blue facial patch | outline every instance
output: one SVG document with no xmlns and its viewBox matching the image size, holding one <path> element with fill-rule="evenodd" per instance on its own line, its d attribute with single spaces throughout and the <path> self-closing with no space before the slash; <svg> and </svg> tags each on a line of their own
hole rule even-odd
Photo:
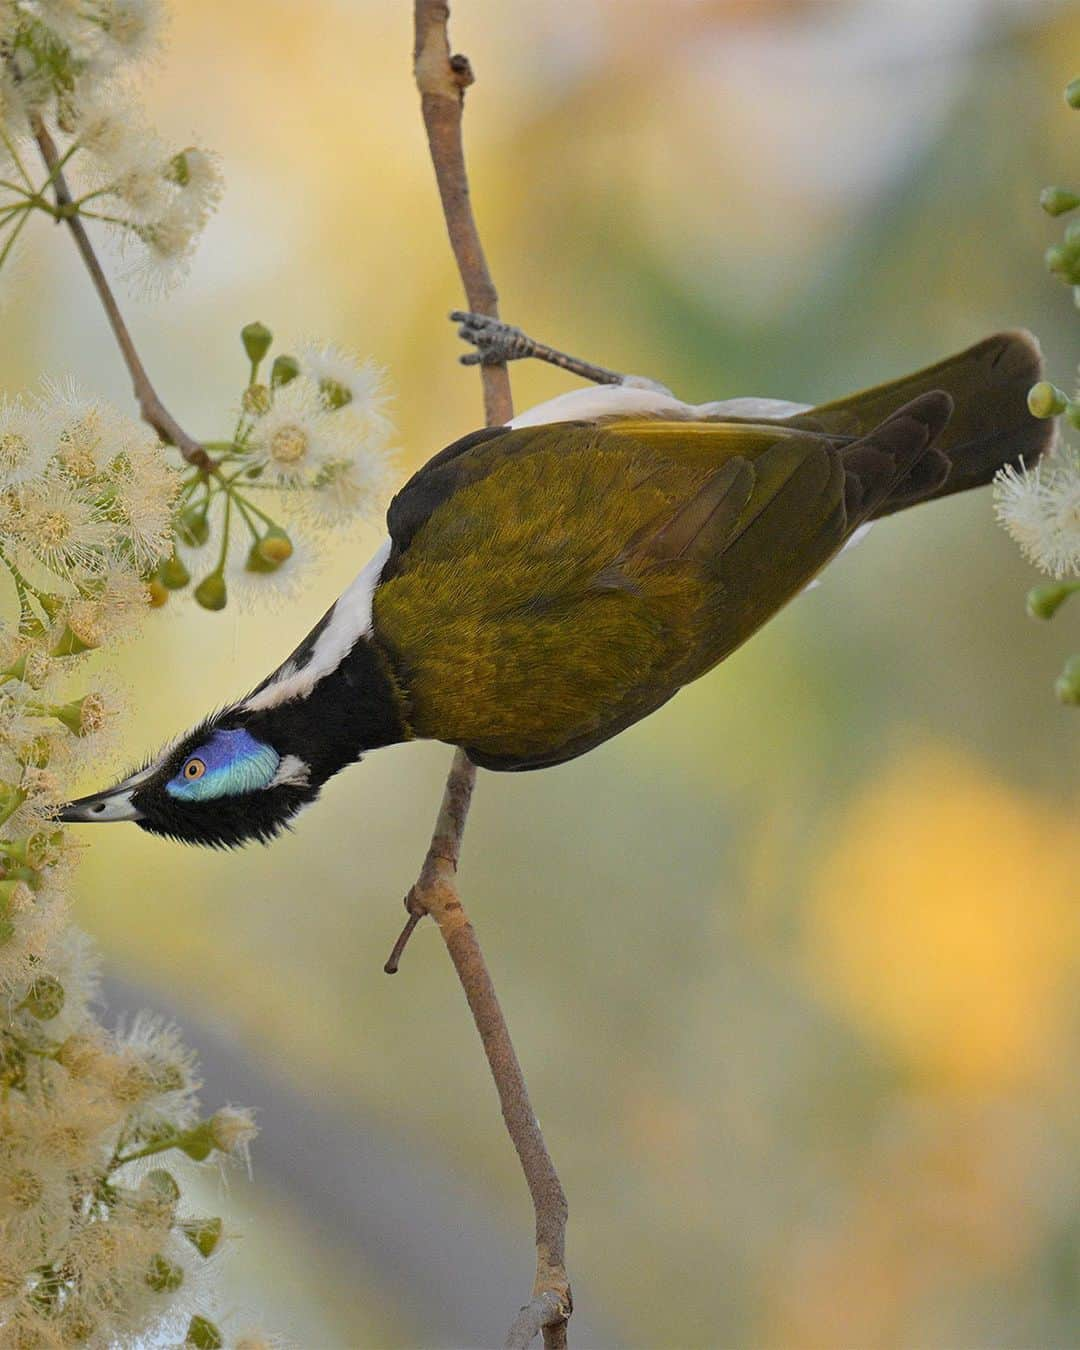
<svg viewBox="0 0 1080 1350">
<path fill-rule="evenodd" d="M 279 769 L 280 757 L 273 748 L 257 740 L 246 729 L 222 730 L 214 732 L 206 744 L 188 756 L 178 774 L 166 784 L 165 789 L 170 796 L 183 801 L 202 801 L 254 792 L 267 787 Z"/>
</svg>

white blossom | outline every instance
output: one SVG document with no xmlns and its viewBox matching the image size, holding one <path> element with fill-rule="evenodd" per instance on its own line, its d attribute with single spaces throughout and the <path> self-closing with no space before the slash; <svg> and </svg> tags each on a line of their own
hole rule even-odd
<svg viewBox="0 0 1080 1350">
<path fill-rule="evenodd" d="M 1033 468 L 1007 466 L 994 480 L 994 503 L 998 518 L 1031 562 L 1054 578 L 1061 579 L 1080 572 L 1080 452 L 1068 446 L 1060 446 Z"/>
<path fill-rule="evenodd" d="M 302 374 L 286 385 L 275 390 L 270 408 L 256 420 L 250 436 L 249 449 L 253 462 L 262 468 L 270 481 L 280 484 L 294 484 L 303 480 L 310 481 L 325 466 L 346 453 L 341 420 L 326 408 L 318 384 Z"/>
<path fill-rule="evenodd" d="M 11 399 L 0 395 L 0 489 L 20 485 L 40 475 L 44 470 L 53 449 L 45 420 L 39 408 L 19 398 Z"/>
<path fill-rule="evenodd" d="M 98 571 L 104 564 L 105 553 L 117 533 L 92 492 L 57 473 L 52 473 L 25 484 L 18 491 L 18 515 L 15 524 L 15 536 L 21 546 L 52 572 L 62 573 L 75 569 L 87 572 Z"/>
</svg>

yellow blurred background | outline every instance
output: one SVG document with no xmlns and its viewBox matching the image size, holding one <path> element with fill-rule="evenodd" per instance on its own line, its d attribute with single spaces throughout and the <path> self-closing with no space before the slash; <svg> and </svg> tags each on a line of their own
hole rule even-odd
<svg viewBox="0 0 1080 1350">
<path fill-rule="evenodd" d="M 888 520 L 742 652 L 652 718 L 584 759 L 540 775 L 480 777 L 461 875 L 570 1204 L 569 1256 L 580 1316 L 576 1344 L 664 1347 L 1068 1347 L 1080 1340 L 1078 716 L 1054 702 L 1051 682 L 1075 641 L 1075 614 L 1038 626 L 1023 614 L 1027 569 L 979 493 Z M 1077 180 L 1080 123 L 1060 98 L 1080 54 L 1080 5 L 1039 0 L 553 1 L 456 0 L 451 31 L 478 73 L 465 116 L 475 206 L 507 318 L 545 340 L 619 369 L 651 374 L 693 401 L 744 393 L 822 400 L 928 362 L 1001 326 L 1028 326 L 1041 335 L 1052 379 L 1071 381 L 1078 315 L 1039 259 L 1058 231 L 1035 204 L 1044 183 Z M 176 1013 L 213 1063 L 212 1088 L 261 1110 L 268 1142 L 226 1203 L 243 1237 L 227 1280 L 237 1299 L 303 1347 L 496 1344 L 529 1285 L 531 1213 L 462 998 L 435 932 L 422 927 L 394 981 L 381 972 L 432 824 L 449 752 L 424 744 L 380 753 L 336 780 L 283 843 L 226 856 L 199 854 L 128 829 L 94 834 L 80 881 L 79 920 L 101 943 L 114 988 Z M 447 311 L 460 303 L 410 77 L 411 7 L 405 0 L 183 0 L 148 97 L 158 124 L 180 144 L 197 137 L 222 152 L 229 189 L 185 288 L 165 304 L 125 303 L 144 358 L 168 404 L 197 435 L 226 435 L 244 369 L 237 331 L 259 318 L 286 342 L 317 334 L 374 357 L 390 371 L 403 474 L 481 420 L 477 376 L 460 368 Z M 375 547 L 375 531 L 344 535 L 303 594 L 280 613 L 207 613 L 173 602 L 121 661 L 135 709 L 122 758 L 136 758 L 263 676 L 322 613 Z M 41 225 L 4 302 L 0 355 L 8 390 L 65 372 L 125 404 L 126 377 L 66 239 Z M 558 371 L 514 368 L 519 408 L 570 386 Z"/>
</svg>

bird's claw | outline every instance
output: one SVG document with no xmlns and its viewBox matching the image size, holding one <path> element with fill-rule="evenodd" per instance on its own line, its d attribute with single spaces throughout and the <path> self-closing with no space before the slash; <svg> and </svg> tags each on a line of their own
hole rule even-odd
<svg viewBox="0 0 1080 1350">
<path fill-rule="evenodd" d="M 458 336 L 472 345 L 477 349 L 458 358 L 463 365 L 499 365 L 510 361 L 528 358 L 535 353 L 536 345 L 521 329 L 486 316 L 464 311 L 452 311 L 449 318 L 458 325 Z"/>
</svg>

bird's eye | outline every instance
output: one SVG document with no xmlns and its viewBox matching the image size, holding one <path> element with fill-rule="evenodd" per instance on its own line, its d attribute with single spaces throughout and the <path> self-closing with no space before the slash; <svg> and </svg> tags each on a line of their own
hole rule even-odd
<svg viewBox="0 0 1080 1350">
<path fill-rule="evenodd" d="M 206 770 L 206 766 L 203 760 L 196 757 L 192 757 L 186 763 L 183 770 L 183 776 L 186 780 L 193 781 L 202 777 Z"/>
</svg>

